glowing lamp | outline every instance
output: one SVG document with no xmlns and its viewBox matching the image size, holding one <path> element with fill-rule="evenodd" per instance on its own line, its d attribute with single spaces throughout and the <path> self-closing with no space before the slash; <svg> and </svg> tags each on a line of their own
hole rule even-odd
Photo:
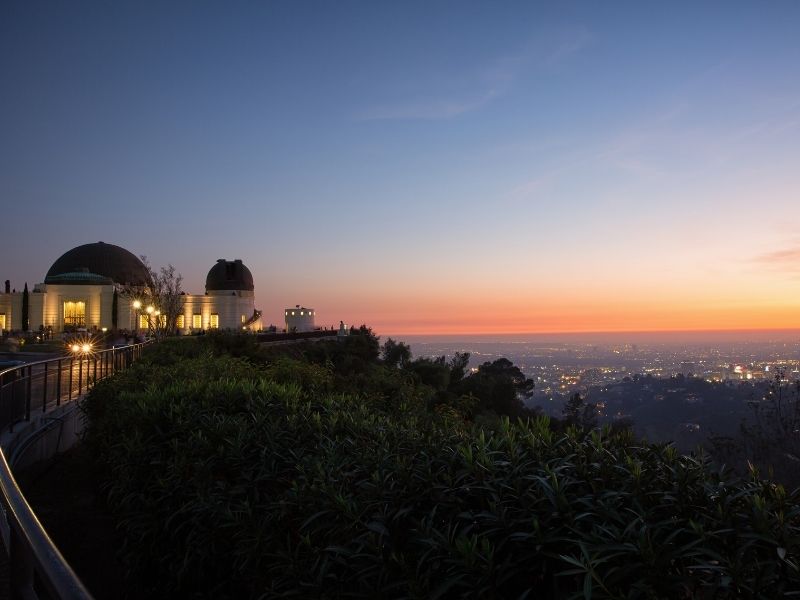
<svg viewBox="0 0 800 600">
<path fill-rule="evenodd" d="M 146 312 L 151 315 L 154 311 L 155 310 L 153 306 L 152 305 L 148 305 L 146 308 Z"/>
<path fill-rule="evenodd" d="M 87 343 L 85 343 L 81 346 L 81 350 L 84 352 L 82 353 L 89 353 L 91 349 L 91 345 Z"/>
<path fill-rule="evenodd" d="M 140 309 L 142 305 L 140 301 L 138 300 L 134 300 L 132 305 L 134 309 L 138 310 Z"/>
<path fill-rule="evenodd" d="M 71 347 L 72 352 L 76 353 L 80 352 L 80 350 L 81 348 L 79 344 L 73 344 Z"/>
</svg>

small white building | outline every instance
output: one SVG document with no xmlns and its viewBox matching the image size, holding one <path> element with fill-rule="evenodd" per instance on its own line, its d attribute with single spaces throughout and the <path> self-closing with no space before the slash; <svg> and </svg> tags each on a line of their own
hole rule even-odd
<svg viewBox="0 0 800 600">
<path fill-rule="evenodd" d="M 316 329 L 315 324 L 315 313 L 314 309 L 304 307 L 299 304 L 294 307 L 285 309 L 285 326 L 287 332 L 302 332 L 313 331 Z"/>
</svg>

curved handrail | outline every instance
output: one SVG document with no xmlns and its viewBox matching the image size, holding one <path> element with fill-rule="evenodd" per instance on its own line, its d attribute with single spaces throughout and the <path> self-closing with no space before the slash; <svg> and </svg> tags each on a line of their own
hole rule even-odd
<svg viewBox="0 0 800 600">
<path fill-rule="evenodd" d="M 0 533 L 8 556 L 12 598 L 38 598 L 33 581 L 40 581 L 48 595 L 53 598 L 82 600 L 93 598 L 48 535 L 25 498 L 14 477 L 5 455 L 0 447 L 0 524 Z M 61 404 L 63 390 L 61 386 L 62 363 L 70 358 L 61 357 L 12 367 L 0 371 L 0 389 L 5 375 L 16 372 L 23 372 L 26 413 L 27 420 L 30 420 L 30 405 L 34 367 L 42 367 L 41 372 L 44 376 L 42 413 L 46 412 L 48 366 L 56 363 L 59 386 L 54 407 Z M 94 382 L 126 367 L 140 356 L 146 342 L 97 352 L 91 357 L 94 361 Z M 74 364 L 70 362 L 70 377 L 68 401 L 72 401 L 73 386 L 72 375 Z M 14 386 L 18 381 L 15 374 L 9 385 Z M 126 357 L 124 361 L 116 360 L 117 353 Z M 87 359 L 87 388 L 89 383 L 89 363 Z M 98 374 L 98 357 L 101 357 L 101 367 Z"/>
<path fill-rule="evenodd" d="M 32 579 L 29 575 L 32 569 L 39 573 L 41 580 L 52 597 L 66 599 L 92 599 L 91 595 L 51 540 L 22 493 L 1 450 L 0 451 L 0 490 L 2 494 L 6 523 L 2 524 L 8 527 L 8 540 L 4 539 L 10 564 L 12 596 L 28 596 L 36 591 L 32 589 Z"/>
</svg>

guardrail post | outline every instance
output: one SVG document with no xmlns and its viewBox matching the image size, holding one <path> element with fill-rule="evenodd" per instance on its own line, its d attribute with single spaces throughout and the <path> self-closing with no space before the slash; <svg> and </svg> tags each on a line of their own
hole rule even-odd
<svg viewBox="0 0 800 600">
<path fill-rule="evenodd" d="M 9 432 L 13 432 L 14 416 L 15 395 L 16 381 L 18 377 L 18 370 L 14 370 L 14 379 L 10 382 L 11 394 L 11 400 L 9 404 Z"/>
<path fill-rule="evenodd" d="M 32 366 L 28 366 L 27 370 L 27 374 L 25 408 L 25 420 L 30 421 L 31 404 L 32 386 Z"/>
<path fill-rule="evenodd" d="M 57 391 L 56 398 L 56 405 L 59 406 L 61 401 L 62 391 L 62 383 L 61 379 L 62 367 L 62 360 L 58 358 L 57 375 L 57 380 L 56 387 Z"/>
<path fill-rule="evenodd" d="M 74 362 L 74 358 L 70 357 L 69 378 L 69 391 L 68 400 L 72 400 L 73 380 Z"/>
<path fill-rule="evenodd" d="M 49 363 L 45 361 L 44 366 L 43 386 L 42 397 L 42 412 L 44 413 L 46 410 L 47 403 L 48 373 L 48 369 Z"/>
</svg>

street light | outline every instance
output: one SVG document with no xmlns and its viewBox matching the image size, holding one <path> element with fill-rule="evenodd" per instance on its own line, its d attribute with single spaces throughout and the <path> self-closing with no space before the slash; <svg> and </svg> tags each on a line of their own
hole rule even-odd
<svg viewBox="0 0 800 600">
<path fill-rule="evenodd" d="M 132 304 L 133 309 L 135 310 L 134 325 L 133 329 L 135 337 L 138 337 L 139 321 L 139 312 L 142 305 L 140 300 L 135 299 Z"/>
<path fill-rule="evenodd" d="M 86 376 L 87 390 L 89 383 L 89 356 L 91 355 L 93 347 L 91 341 L 87 340 L 79 341 L 80 342 L 75 342 L 70 347 L 74 357 L 78 359 L 78 394 L 82 393 L 83 373 L 83 359 L 86 358 Z M 96 362 L 95 364 L 95 377 L 96 375 Z M 72 365 L 70 368 L 70 373 L 72 373 Z M 72 381 L 70 376 L 70 382 Z"/>
</svg>

